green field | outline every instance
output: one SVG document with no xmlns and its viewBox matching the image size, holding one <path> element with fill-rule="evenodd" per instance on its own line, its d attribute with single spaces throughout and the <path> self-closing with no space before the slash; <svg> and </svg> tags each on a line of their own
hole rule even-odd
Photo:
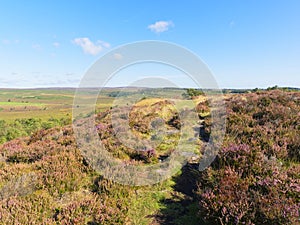
<svg viewBox="0 0 300 225">
<path fill-rule="evenodd" d="M 0 89 L 0 120 L 11 121 L 22 118 L 40 118 L 44 120 L 51 118 L 59 118 L 66 117 L 71 118 L 72 112 L 73 103 L 76 90 L 75 88 L 57 88 L 50 89 L 44 88 L 46 89 Z M 155 98 L 158 96 L 163 96 L 166 98 L 179 98 L 184 91 L 177 89 L 146 89 L 131 87 L 125 89 L 117 88 L 111 88 L 103 89 L 97 99 L 96 108 L 97 111 L 101 111 L 110 107 L 116 97 L 128 97 L 136 95 L 141 99 L 144 95 L 150 98 Z M 88 89 L 80 92 L 83 93 L 82 98 L 90 98 L 91 91 Z"/>
<path fill-rule="evenodd" d="M 45 105 L 41 103 L 37 103 L 23 102 L 0 102 L 0 105 L 3 106 L 43 106 Z"/>
<path fill-rule="evenodd" d="M 59 118 L 66 117 L 71 118 L 72 112 L 74 93 L 75 95 L 75 89 L 26 89 L 22 90 L 18 89 L 0 89 L 0 120 L 11 121 L 16 119 L 29 118 L 40 118 L 44 120 L 51 118 Z M 97 109 L 102 110 L 109 107 L 111 103 L 113 98 L 106 95 L 102 95 L 104 96 L 99 96 L 99 100 L 97 105 Z M 87 91 L 87 98 L 89 97 L 89 93 Z"/>
</svg>

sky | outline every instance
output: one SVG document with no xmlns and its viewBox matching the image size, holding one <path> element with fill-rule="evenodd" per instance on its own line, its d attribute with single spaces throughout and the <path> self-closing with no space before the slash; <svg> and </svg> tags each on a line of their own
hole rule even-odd
<svg viewBox="0 0 300 225">
<path fill-rule="evenodd" d="M 104 55 L 119 46 L 134 42 L 146 40 L 154 40 L 170 42 L 188 49 L 197 55 L 210 68 L 220 88 L 264 88 L 276 85 L 281 86 L 300 87 L 300 1 L 255 0 L 243 1 L 189 0 L 181 1 L 153 0 L 149 1 L 83 0 L 40 0 L 16 1 L 0 0 L 0 88 L 70 87 L 78 87 L 80 81 L 88 69 Z M 193 86 L 193 81 L 180 71 L 165 65 L 155 65 L 147 63 L 143 65 L 133 65 L 119 72 L 114 78 L 110 80 L 107 86 L 126 86 L 144 77 L 157 76 L 167 79 L 182 86 Z"/>
</svg>

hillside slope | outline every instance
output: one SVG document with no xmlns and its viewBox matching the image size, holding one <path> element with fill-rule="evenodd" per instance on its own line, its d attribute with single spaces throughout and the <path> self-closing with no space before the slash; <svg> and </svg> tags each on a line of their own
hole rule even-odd
<svg viewBox="0 0 300 225">
<path fill-rule="evenodd" d="M 300 191 L 300 92 L 273 91 L 230 95 L 226 100 L 227 110 L 227 130 L 222 149 L 211 166 L 202 172 L 197 170 L 197 163 L 191 161 L 176 176 L 157 185 L 141 187 L 131 187 L 117 184 L 104 178 L 92 169 L 88 163 L 82 156 L 76 145 L 71 126 L 41 130 L 30 137 L 16 139 L 0 145 L 0 224 L 188 224 L 299 224 Z M 151 138 L 152 132 L 148 122 L 160 115 L 164 120 L 156 121 L 158 125 L 164 124 L 170 132 L 170 137 L 163 141 L 154 154 L 145 155 L 123 147 L 113 139 L 113 131 L 108 123 L 109 111 L 98 114 L 96 121 L 100 137 L 106 140 L 107 147 L 114 155 L 122 160 L 134 160 L 142 164 L 157 163 L 162 158 L 170 155 L 178 137 L 176 131 L 180 130 L 180 122 L 167 101 L 153 104 L 153 113 L 142 114 L 144 105 L 140 105 L 132 111 L 132 130 L 142 137 Z M 207 104 L 202 102 L 196 107 L 203 122 L 204 136 L 209 137 L 211 123 Z M 204 142 L 203 137 L 199 137 L 199 153 Z M 164 112 L 157 115 L 157 111 Z"/>
</svg>

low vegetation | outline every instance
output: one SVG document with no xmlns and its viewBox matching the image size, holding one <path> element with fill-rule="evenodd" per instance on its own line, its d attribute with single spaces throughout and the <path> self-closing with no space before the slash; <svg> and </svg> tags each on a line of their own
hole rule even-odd
<svg viewBox="0 0 300 225">
<path fill-rule="evenodd" d="M 200 206 L 200 214 L 208 221 L 214 224 L 299 224 L 300 196 L 300 119 L 300 93 L 291 93 L 275 90 L 276 91 L 261 92 L 250 94 L 233 96 L 227 100 L 228 121 L 226 139 L 223 147 L 215 161 L 207 170 L 202 173 L 197 192 Z"/>
<path fill-rule="evenodd" d="M 227 129 L 223 146 L 213 163 L 205 171 L 199 171 L 197 162 L 191 160 L 172 178 L 153 186 L 133 187 L 118 184 L 104 178 L 92 168 L 82 156 L 76 144 L 71 125 L 65 125 L 71 121 L 49 121 L 50 125 L 37 119 L 13 121 L 24 137 L 9 136 L 1 130 L 3 143 L 0 148 L 0 224 L 153 224 L 185 224 L 189 225 L 198 224 L 299 224 L 300 192 L 300 93 L 275 89 L 267 91 L 258 90 L 252 93 L 230 94 L 226 95 L 227 119 Z M 118 143 L 110 121 L 111 109 L 103 110 L 97 114 L 95 127 L 107 148 L 113 155 L 121 160 L 133 160 L 143 164 L 159 163 L 161 159 L 170 155 L 179 137 L 179 132 L 182 124 L 170 101 L 158 100 L 152 102 L 148 99 L 144 99 L 131 110 L 130 118 L 130 129 L 142 139 L 155 139 L 154 129 L 166 129 L 169 136 L 162 140 L 156 149 L 149 149 L 149 154 L 137 152 Z M 211 124 L 209 105 L 207 101 L 201 101 L 196 107 L 203 129 L 198 139 L 199 153 L 209 137 Z M 7 121 L 1 121 L 6 130 L 12 128 Z"/>
<path fill-rule="evenodd" d="M 1 144 L 19 137 L 29 136 L 41 129 L 48 129 L 54 127 L 67 125 L 71 123 L 71 119 L 66 117 L 64 117 L 59 119 L 57 118 L 52 118 L 41 120 L 43 119 L 38 118 L 20 119 L 16 119 L 12 121 L 10 121 L 0 120 L 0 144 Z"/>
</svg>

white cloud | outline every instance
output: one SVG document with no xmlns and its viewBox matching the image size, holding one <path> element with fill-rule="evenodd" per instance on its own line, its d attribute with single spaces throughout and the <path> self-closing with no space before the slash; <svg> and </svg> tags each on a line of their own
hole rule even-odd
<svg viewBox="0 0 300 225">
<path fill-rule="evenodd" d="M 106 48 L 109 48 L 110 46 L 110 44 L 106 42 L 99 40 L 96 42 Z"/>
<path fill-rule="evenodd" d="M 58 48 L 60 45 L 60 43 L 58 42 L 54 42 L 53 45 L 54 47 Z"/>
<path fill-rule="evenodd" d="M 110 46 L 110 44 L 99 40 L 96 42 L 96 44 L 92 42 L 89 38 L 83 37 L 85 38 L 75 38 L 72 42 L 77 45 L 81 47 L 83 49 L 84 53 L 92 55 L 96 55 L 100 52 L 105 48 L 109 48 Z"/>
<path fill-rule="evenodd" d="M 174 27 L 174 25 L 172 21 L 158 21 L 153 24 L 150 24 L 148 27 L 152 32 L 159 33 L 167 31 L 170 27 Z"/>
</svg>

